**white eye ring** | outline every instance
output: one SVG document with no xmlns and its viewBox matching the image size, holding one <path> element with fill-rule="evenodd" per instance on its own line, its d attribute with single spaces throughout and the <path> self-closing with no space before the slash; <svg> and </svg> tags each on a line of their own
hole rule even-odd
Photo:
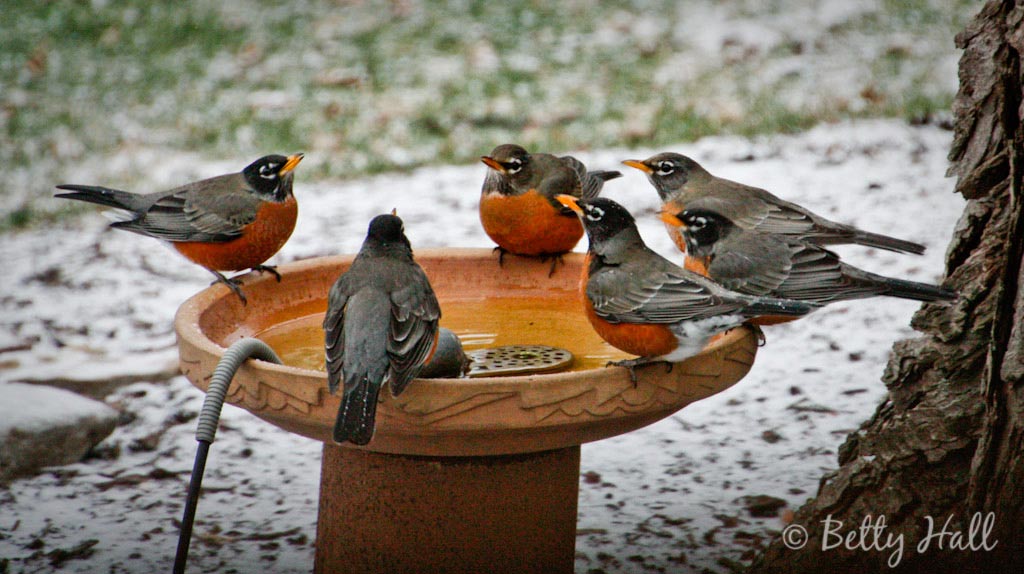
<svg viewBox="0 0 1024 574">
<path fill-rule="evenodd" d="M 586 216 L 588 220 L 594 221 L 598 221 L 602 219 L 605 214 L 604 210 L 598 207 L 594 206 L 588 206 L 586 209 Z"/>
<path fill-rule="evenodd" d="M 261 166 L 259 172 L 260 177 L 266 179 L 276 179 L 278 176 L 278 164 L 272 163 Z"/>
<path fill-rule="evenodd" d="M 507 164 L 513 167 L 506 167 L 507 174 L 516 174 L 522 169 L 523 165 L 523 161 L 518 158 L 512 158 Z"/>
<path fill-rule="evenodd" d="M 667 161 L 663 161 L 658 164 L 658 169 L 656 173 L 661 176 L 666 176 L 671 174 L 675 171 L 675 167 L 671 162 Z"/>
</svg>

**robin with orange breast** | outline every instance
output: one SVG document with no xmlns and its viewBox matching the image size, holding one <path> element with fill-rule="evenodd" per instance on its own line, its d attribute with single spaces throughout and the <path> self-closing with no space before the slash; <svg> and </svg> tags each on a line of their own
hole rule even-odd
<svg viewBox="0 0 1024 574">
<path fill-rule="evenodd" d="M 297 217 L 297 204 L 293 192 L 293 170 L 305 156 L 300 153 L 289 156 L 268 155 L 253 162 L 240 172 L 218 176 L 187 184 L 170 190 L 146 194 L 137 194 L 103 187 L 65 184 L 56 188 L 71 191 L 55 196 L 103 205 L 128 212 L 130 219 L 113 222 L 110 226 L 166 241 L 189 260 L 206 268 L 246 303 L 237 279 L 226 278 L 220 271 L 266 270 L 280 278 L 275 269 L 261 264 L 279 251 L 294 230 Z"/>
<path fill-rule="evenodd" d="M 934 285 L 891 278 L 868 272 L 842 262 L 838 255 L 823 247 L 795 237 L 743 229 L 721 214 L 711 210 L 690 208 L 678 213 L 662 212 L 662 220 L 673 229 L 677 229 L 685 242 L 688 260 L 697 271 L 729 289 L 750 295 L 794 299 L 823 305 L 838 301 L 879 296 L 889 296 L 927 302 L 949 302 L 956 298 L 956 292 Z"/>
<path fill-rule="evenodd" d="M 573 213 L 565 208 L 555 199 L 555 195 L 564 194 L 579 198 L 596 197 L 600 192 L 604 182 L 622 176 L 619 171 L 588 171 L 582 162 L 570 156 L 561 157 L 544 153 L 530 153 L 520 146 L 505 143 L 480 159 L 490 168 L 483 184 L 479 208 L 480 219 L 486 233 L 498 246 L 501 262 L 506 252 L 523 256 L 558 257 L 574 248 L 583 234 L 583 228 Z"/>
<path fill-rule="evenodd" d="M 581 282 L 581 293 L 588 318 L 599 335 L 610 344 L 640 358 L 612 363 L 629 369 L 635 383 L 634 367 L 653 362 L 678 363 L 702 350 L 713 336 L 757 317 L 770 316 L 796 317 L 810 312 L 815 306 L 800 301 L 752 296 L 731 291 L 709 279 L 680 267 L 657 254 L 645 245 L 629 212 L 616 202 L 605 198 L 582 200 L 562 195 L 558 200 L 577 213 L 588 233 L 589 247 Z"/>
<path fill-rule="evenodd" d="M 398 396 L 431 358 L 437 345 L 441 313 L 438 301 L 424 272 L 414 260 L 410 243 L 404 233 L 402 220 L 392 213 L 375 217 L 370 223 L 367 237 L 348 270 L 339 277 L 329 292 L 328 307 L 324 320 L 326 365 L 329 391 L 333 394 L 343 383 L 343 394 L 333 433 L 334 441 L 366 445 L 373 436 L 378 398 L 382 387 L 388 383 L 392 396 Z"/>
<path fill-rule="evenodd" d="M 666 152 L 657 154 L 644 160 L 625 160 L 624 164 L 644 172 L 662 200 L 663 210 L 669 213 L 678 213 L 688 209 L 706 209 L 725 215 L 739 228 L 795 237 L 819 245 L 856 244 L 898 252 L 921 254 L 926 250 L 923 245 L 862 230 L 826 219 L 798 205 L 781 199 L 765 190 L 713 176 L 692 159 L 677 153 Z M 668 226 L 669 235 L 680 249 L 686 251 L 686 246 L 678 229 Z"/>
</svg>

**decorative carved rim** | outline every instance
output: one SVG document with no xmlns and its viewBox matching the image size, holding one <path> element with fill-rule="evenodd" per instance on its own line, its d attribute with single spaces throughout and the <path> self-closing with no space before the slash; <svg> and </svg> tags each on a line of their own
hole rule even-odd
<svg viewBox="0 0 1024 574">
<path fill-rule="evenodd" d="M 408 455 L 457 456 L 496 455 L 542 451 L 603 439 L 636 429 L 664 418 L 690 403 L 729 388 L 749 371 L 757 352 L 757 337 L 752 329 L 745 327 L 730 331 L 698 355 L 668 370 L 661 363 L 637 369 L 638 382 L 635 388 L 624 368 L 604 368 L 548 374 L 470 379 L 418 379 L 397 399 L 384 392 L 378 408 L 376 433 L 367 450 Z M 182 371 L 196 387 L 205 390 L 217 362 L 231 343 L 274 324 L 276 319 L 324 311 L 327 291 L 353 256 L 314 258 L 280 266 L 281 284 L 271 276 L 247 275 L 243 287 L 250 302 L 246 308 L 222 285 L 211 286 L 184 302 L 175 318 Z M 227 401 L 285 429 L 322 441 L 329 441 L 340 398 L 327 394 L 325 373 L 253 360 L 242 366 L 229 389 Z M 416 251 L 417 261 L 423 266 L 442 301 L 459 293 L 485 294 L 510 289 L 535 290 L 539 293 L 576 289 L 583 255 L 569 254 L 550 279 L 550 262 L 508 256 L 500 268 L 491 249 L 426 249 Z"/>
</svg>

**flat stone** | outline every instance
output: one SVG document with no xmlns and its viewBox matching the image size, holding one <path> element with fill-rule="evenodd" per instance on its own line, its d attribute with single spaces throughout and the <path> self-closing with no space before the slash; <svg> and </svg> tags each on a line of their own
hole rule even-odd
<svg viewBox="0 0 1024 574">
<path fill-rule="evenodd" d="M 47 386 L 17 383 L 2 383 L 0 387 L 0 484 L 16 477 L 34 474 L 45 467 L 71 464 L 79 461 L 94 446 L 111 434 L 117 424 L 118 414 L 116 410 L 101 402 L 67 391 Z"/>
</svg>

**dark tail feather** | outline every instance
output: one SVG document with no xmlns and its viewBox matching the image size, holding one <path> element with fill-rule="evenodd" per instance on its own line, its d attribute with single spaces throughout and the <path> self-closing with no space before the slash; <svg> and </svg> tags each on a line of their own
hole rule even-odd
<svg viewBox="0 0 1024 574">
<path fill-rule="evenodd" d="M 333 432 L 333 440 L 339 443 L 347 441 L 357 445 L 364 445 L 370 442 L 374 432 L 377 403 L 380 389 L 380 385 L 371 384 L 368 380 L 364 379 L 358 384 L 344 392 Z"/>
<path fill-rule="evenodd" d="M 955 291 L 934 285 L 878 276 L 873 278 L 878 280 L 888 288 L 886 295 L 925 302 L 949 302 L 957 299 L 958 295 Z"/>
<path fill-rule="evenodd" d="M 923 254 L 927 248 L 924 245 L 887 236 L 858 230 L 853 237 L 854 242 L 860 245 L 882 249 L 902 253 Z"/>
<path fill-rule="evenodd" d="M 598 170 L 587 172 L 581 195 L 583 199 L 591 199 L 597 197 L 600 193 L 605 182 L 622 176 L 621 172 L 613 170 Z"/>
<path fill-rule="evenodd" d="M 820 307 L 806 302 L 788 299 L 784 299 L 766 298 L 758 297 L 749 305 L 743 311 L 750 316 L 759 316 L 763 315 L 772 316 L 802 316 Z"/>
<path fill-rule="evenodd" d="M 622 173 L 616 170 L 596 170 L 594 171 L 589 171 L 588 173 L 594 176 L 599 178 L 603 181 L 607 181 L 621 177 L 622 177 Z"/>
<path fill-rule="evenodd" d="M 130 211 L 135 211 L 138 195 L 128 192 L 103 187 L 65 184 L 56 186 L 59 189 L 72 191 L 72 193 L 66 193 L 56 194 L 55 197 L 77 200 Z"/>
</svg>

